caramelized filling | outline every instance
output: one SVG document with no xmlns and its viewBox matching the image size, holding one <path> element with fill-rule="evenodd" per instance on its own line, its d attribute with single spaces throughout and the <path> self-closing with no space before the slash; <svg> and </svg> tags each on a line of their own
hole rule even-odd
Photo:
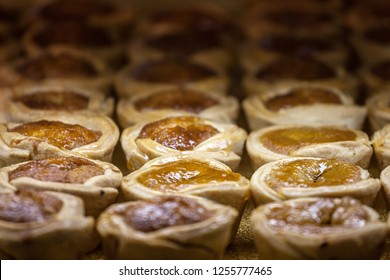
<svg viewBox="0 0 390 280">
<path fill-rule="evenodd" d="M 214 33 L 204 32 L 191 32 L 185 33 L 177 33 L 169 34 L 158 37 L 151 38 L 146 42 L 148 46 L 173 55 L 190 55 L 197 52 L 209 49 L 216 48 L 221 46 L 220 40 L 218 38 Z"/>
<path fill-rule="evenodd" d="M 104 169 L 92 162 L 83 158 L 69 157 L 62 157 L 58 158 L 53 158 L 40 160 L 36 160 L 20 165 L 15 169 L 7 173 L 10 181 L 23 177 L 29 177 L 41 181 L 67 183 L 79 183 L 81 184 L 93 177 L 104 174 Z"/>
<path fill-rule="evenodd" d="M 51 195 L 31 190 L 21 190 L 14 194 L 0 194 L 0 220 L 16 223 L 35 222 L 48 220 L 55 214 L 61 210 L 63 204 L 61 200 Z"/>
<path fill-rule="evenodd" d="M 287 109 L 299 106 L 319 104 L 341 104 L 342 102 L 339 96 L 338 96 L 329 90 L 318 88 L 303 88 L 305 87 L 292 90 L 283 95 L 279 95 L 269 99 L 265 103 L 265 107 L 269 110 L 276 112 L 283 109 Z"/>
<path fill-rule="evenodd" d="M 212 70 L 202 65 L 190 62 L 185 60 L 169 59 L 163 59 L 165 60 L 151 61 L 147 62 L 140 65 L 133 71 L 132 76 L 137 80 L 150 83 L 173 83 L 180 84 L 187 83 L 209 78 L 216 76 L 216 73 Z"/>
<path fill-rule="evenodd" d="M 329 127 L 316 128 L 312 127 L 298 127 L 296 128 L 291 128 L 275 130 L 266 133 L 261 136 L 260 140 L 266 148 L 274 152 L 286 155 L 303 147 L 315 144 L 345 141 L 352 141 L 356 138 L 356 134 L 352 131 L 345 129 L 341 129 Z"/>
<path fill-rule="evenodd" d="M 137 139 L 150 139 L 163 145 L 170 148 L 181 151 L 193 150 L 198 145 L 204 141 L 217 134 L 218 130 L 211 126 L 203 123 L 202 119 L 194 117 L 172 117 L 150 123 L 144 126 L 140 132 Z"/>
<path fill-rule="evenodd" d="M 296 203 L 292 204 L 281 204 L 275 207 L 273 207 L 267 212 L 268 224 L 274 228 L 281 231 L 292 231 L 307 234 L 314 234 L 323 233 L 350 228 L 359 228 L 365 226 L 368 219 L 368 215 L 362 204 L 358 200 L 347 197 L 341 199 L 319 198 L 312 202 Z"/>
<path fill-rule="evenodd" d="M 73 21 L 67 21 L 61 22 L 52 23 L 35 35 L 34 39 L 36 43 L 43 47 L 47 47 L 58 44 L 71 46 L 79 48 L 86 47 L 96 48 L 101 47 L 109 47 L 113 43 L 111 39 L 106 31 L 102 29 L 86 25 L 79 22 Z"/>
<path fill-rule="evenodd" d="M 390 28 L 388 27 L 383 27 L 379 26 L 381 27 L 376 27 L 368 29 L 364 34 L 364 37 L 369 40 L 385 45 L 390 45 Z"/>
<path fill-rule="evenodd" d="M 390 81 L 390 61 L 388 60 L 378 64 L 371 68 L 371 72 L 376 76 L 385 81 Z"/>
<path fill-rule="evenodd" d="M 86 61 L 73 57 L 67 54 L 61 54 L 55 55 L 45 54 L 32 59 L 27 60 L 16 67 L 16 71 L 21 75 L 29 79 L 36 80 L 50 79 L 61 78 L 83 78 L 94 77 L 98 74 L 94 67 Z"/>
<path fill-rule="evenodd" d="M 177 110 L 181 110 L 193 113 L 199 113 L 204 110 L 210 107 L 217 105 L 219 103 L 215 99 L 211 98 L 200 92 L 182 88 L 178 88 L 168 91 L 163 91 L 158 93 L 139 100 L 135 102 L 135 108 L 140 111 L 154 110 L 169 109 Z"/>
<path fill-rule="evenodd" d="M 209 184 L 233 181 L 238 181 L 240 178 L 240 174 L 215 168 L 205 163 L 193 161 L 177 161 L 165 164 L 162 166 L 158 166 L 151 170 L 137 177 L 138 182 L 154 190 L 162 192 L 173 192 L 182 190 L 192 185 L 205 184 Z"/>
<path fill-rule="evenodd" d="M 265 181 L 267 185 L 276 191 L 282 188 L 313 188 L 325 186 L 334 186 L 353 183 L 361 181 L 360 171 L 359 167 L 353 164 L 332 159 L 333 160 L 319 159 L 318 160 L 312 159 L 300 159 L 288 162 L 280 163 L 270 172 Z"/>
<path fill-rule="evenodd" d="M 146 232 L 150 232 L 169 227 L 194 224 L 206 220 L 212 213 L 195 201 L 188 198 L 173 196 L 169 196 L 167 197 L 162 197 L 149 201 L 139 201 L 131 204 L 125 207 L 117 207 L 112 210 L 115 214 L 123 216 L 124 221 L 130 226 L 139 231 Z"/>
<path fill-rule="evenodd" d="M 40 121 L 27 123 L 20 125 L 8 130 L 10 132 L 15 132 L 24 135 L 24 136 L 37 138 L 48 143 L 57 147 L 66 149 L 71 150 L 85 145 L 90 144 L 99 140 L 102 134 L 100 131 L 93 131 L 86 128 L 82 126 L 75 124 L 67 124 L 62 122 L 56 121 L 49 121 L 44 120 Z"/>
<path fill-rule="evenodd" d="M 310 11 L 299 10 L 295 10 L 288 9 L 290 10 L 285 10 L 269 11 L 261 14 L 261 18 L 265 19 L 272 23 L 294 28 L 301 27 L 310 27 L 329 22 L 332 20 L 331 14 L 323 12 L 319 13 L 315 13 Z"/>
<path fill-rule="evenodd" d="M 292 79 L 297 80 L 313 81 L 318 80 L 334 78 L 336 75 L 333 69 L 321 62 L 317 60 L 311 59 L 306 59 L 295 57 L 283 57 L 272 62 L 261 69 L 256 73 L 256 78 L 260 80 L 264 80 L 269 82 Z"/>
<path fill-rule="evenodd" d="M 15 102 L 19 102 L 23 103 L 27 107 L 37 110 L 63 110 L 70 111 L 83 110 L 88 108 L 89 98 L 75 93 L 70 91 L 55 91 L 51 90 L 38 93 L 30 94 L 17 97 L 13 99 Z"/>
</svg>

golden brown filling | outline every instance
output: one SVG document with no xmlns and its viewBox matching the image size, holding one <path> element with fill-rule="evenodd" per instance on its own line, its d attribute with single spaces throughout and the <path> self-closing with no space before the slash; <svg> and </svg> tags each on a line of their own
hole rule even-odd
<svg viewBox="0 0 390 280">
<path fill-rule="evenodd" d="M 49 219 L 61 210 L 63 203 L 61 200 L 51 195 L 31 190 L 21 190 L 14 194 L 0 194 L 0 220 L 17 223 L 45 221 Z"/>
<path fill-rule="evenodd" d="M 351 130 L 328 127 L 317 128 L 311 127 L 297 127 L 295 128 L 289 128 L 270 131 L 262 135 L 260 138 L 261 143 L 268 149 L 274 152 L 287 155 L 303 147 L 315 144 L 348 141 L 352 141 L 356 139 L 356 134 Z"/>
<path fill-rule="evenodd" d="M 182 88 L 178 88 L 168 91 L 163 91 L 145 98 L 139 100 L 134 104 L 137 110 L 141 111 L 166 109 L 181 110 L 193 113 L 199 113 L 204 110 L 210 107 L 217 105 L 218 101 L 200 92 Z"/>
<path fill-rule="evenodd" d="M 53 158 L 40 160 L 36 160 L 20 165 L 15 169 L 8 172 L 9 180 L 10 181 L 23 177 L 27 177 L 42 181 L 68 183 L 79 183 L 81 184 L 93 177 L 104 174 L 104 169 L 89 160 L 73 157 L 61 157 L 57 158 Z"/>
<path fill-rule="evenodd" d="M 376 76 L 385 81 L 390 81 L 390 61 L 388 60 L 386 61 L 384 61 L 376 65 L 371 68 L 371 72 Z"/>
<path fill-rule="evenodd" d="M 362 204 L 358 200 L 347 197 L 341 199 L 319 198 L 312 202 L 302 202 L 291 204 L 284 203 L 272 208 L 267 212 L 268 224 L 279 231 L 289 231 L 298 232 L 306 235 L 331 232 L 339 230 L 343 230 L 347 228 L 358 228 L 366 226 L 368 215 Z"/>
<path fill-rule="evenodd" d="M 137 139 L 150 139 L 172 149 L 183 151 L 192 150 L 198 145 L 204 141 L 217 134 L 218 130 L 211 126 L 203 123 L 202 119 L 194 117 L 172 117 L 150 123 L 144 126 L 140 132 Z"/>
<path fill-rule="evenodd" d="M 369 29 L 364 33 L 364 37 L 369 40 L 372 41 L 388 46 L 390 43 L 390 28 L 387 26 L 383 27 L 381 26 L 379 27 L 374 27 Z"/>
<path fill-rule="evenodd" d="M 292 161 L 277 164 L 266 178 L 265 181 L 268 186 L 276 191 L 282 188 L 313 188 L 325 186 L 335 186 L 353 183 L 361 181 L 360 171 L 359 167 L 353 164 L 335 160 L 317 159 L 319 160 L 311 159 L 300 159 Z"/>
<path fill-rule="evenodd" d="M 20 102 L 31 109 L 40 110 L 61 110 L 70 111 L 83 110 L 88 108 L 89 98 L 78 94 L 71 91 L 58 91 L 50 90 L 47 91 L 31 94 L 20 96 L 13 99 L 16 102 Z"/>
<path fill-rule="evenodd" d="M 90 144 L 99 140 L 102 134 L 100 131 L 96 131 L 90 130 L 82 126 L 75 124 L 67 124 L 62 122 L 56 121 L 49 121 L 44 120 L 40 121 L 27 123 L 20 125 L 8 130 L 10 132 L 15 132 L 24 135 L 24 136 L 37 138 L 41 140 L 57 147 L 66 149 L 71 150 L 85 145 Z"/>
<path fill-rule="evenodd" d="M 329 90 L 318 88 L 298 88 L 290 91 L 283 95 L 279 95 L 269 99 L 265 103 L 266 109 L 273 111 L 278 111 L 282 109 L 287 109 L 299 106 L 318 104 L 341 104 L 342 102 L 339 96 Z"/>
<path fill-rule="evenodd" d="M 194 224 L 206 220 L 212 213 L 195 201 L 188 198 L 173 196 L 168 196 L 166 197 L 162 197 L 149 201 L 143 201 L 135 202 L 125 207 L 117 207 L 112 210 L 115 214 L 123 216 L 124 221 L 130 226 L 139 231 L 146 232 L 150 232 L 169 227 L 176 226 Z"/>
<path fill-rule="evenodd" d="M 61 54 L 55 55 L 45 54 L 32 59 L 27 60 L 16 67 L 16 71 L 21 75 L 29 79 L 36 80 L 50 79 L 61 78 L 84 78 L 93 77 L 97 76 L 97 72 L 93 66 L 88 62 L 78 58 L 71 56 L 67 54 Z"/>
<path fill-rule="evenodd" d="M 240 174 L 215 168 L 205 163 L 193 161 L 182 160 L 182 161 L 171 162 L 163 165 L 164 166 L 158 166 L 151 170 L 142 174 L 137 177 L 138 182 L 154 190 L 162 192 L 173 192 L 182 190 L 193 185 L 204 184 L 210 184 L 233 181 L 238 181 L 240 178 Z"/>
<path fill-rule="evenodd" d="M 292 79 L 297 80 L 311 81 L 334 78 L 335 76 L 335 71 L 331 68 L 325 64 L 319 61 L 314 59 L 294 57 L 283 57 L 272 62 L 259 70 L 256 74 L 256 78 L 260 80 L 264 80 L 270 82 Z"/>
<path fill-rule="evenodd" d="M 216 76 L 216 73 L 212 70 L 202 65 L 190 62 L 185 60 L 171 59 L 164 59 L 164 60 L 145 62 L 147 63 L 142 64 L 133 71 L 132 76 L 137 80 L 150 83 L 167 83 L 182 84 L 197 81 L 204 79 L 210 78 Z"/>
<path fill-rule="evenodd" d="M 50 23 L 47 27 L 35 35 L 34 40 L 36 43 L 43 47 L 47 47 L 58 44 L 71 46 L 79 48 L 86 47 L 96 48 L 103 47 L 109 47 L 113 43 L 109 35 L 105 30 L 95 27 L 89 26 L 78 21 L 64 21 L 62 22 Z"/>
<path fill-rule="evenodd" d="M 310 27 L 315 26 L 321 24 L 327 23 L 332 20 L 331 14 L 323 12 L 316 12 L 300 10 L 301 11 L 295 10 L 295 11 L 290 9 L 286 10 L 281 9 L 274 11 L 269 11 L 261 14 L 260 17 L 272 23 L 294 28 L 301 27 Z"/>
</svg>

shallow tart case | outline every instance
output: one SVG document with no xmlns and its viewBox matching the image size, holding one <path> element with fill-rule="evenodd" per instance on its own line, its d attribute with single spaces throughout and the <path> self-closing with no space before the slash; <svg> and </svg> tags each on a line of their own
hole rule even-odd
<svg viewBox="0 0 390 280">
<path fill-rule="evenodd" d="M 374 209 L 361 204 L 358 200 L 348 197 L 341 198 L 302 198 L 266 204 L 255 209 L 251 215 L 251 222 L 256 246 L 261 259 L 374 259 L 379 256 L 389 229 L 387 224 L 379 220 L 379 215 Z"/>
</svg>

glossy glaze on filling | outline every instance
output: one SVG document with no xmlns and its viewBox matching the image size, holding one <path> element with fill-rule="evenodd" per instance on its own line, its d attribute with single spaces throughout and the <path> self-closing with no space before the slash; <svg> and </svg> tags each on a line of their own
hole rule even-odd
<svg viewBox="0 0 390 280">
<path fill-rule="evenodd" d="M 57 110 L 74 111 L 87 109 L 89 101 L 89 98 L 71 91 L 64 90 L 64 91 L 46 90 L 43 92 L 39 92 L 32 94 L 28 94 L 14 98 L 13 101 L 16 102 L 20 102 L 27 107 L 34 110 Z"/>
<path fill-rule="evenodd" d="M 390 62 L 389 60 L 385 60 L 385 61 L 375 65 L 371 68 L 371 72 L 377 77 L 383 80 L 384 81 L 390 81 Z"/>
<path fill-rule="evenodd" d="M 273 82 L 283 80 L 287 80 L 291 79 L 298 80 L 311 81 L 335 78 L 336 74 L 334 70 L 325 64 L 318 60 L 306 58 L 292 57 L 283 57 L 272 62 L 267 65 L 259 70 L 256 74 L 256 79 L 263 80 L 269 82 Z"/>
<path fill-rule="evenodd" d="M 177 226 L 194 224 L 205 220 L 210 217 L 212 213 L 206 209 L 206 208 L 195 201 L 188 198 L 180 197 L 173 197 L 169 196 L 167 197 L 162 197 L 149 201 L 141 201 L 133 203 L 130 205 L 122 207 L 119 206 L 111 209 L 112 213 L 122 216 L 126 224 L 139 231 L 146 232 L 152 232 L 160 229 Z"/>
<path fill-rule="evenodd" d="M 150 123 L 144 126 L 140 132 L 137 139 L 150 139 L 172 149 L 183 151 L 192 150 L 198 145 L 218 133 L 217 129 L 204 123 L 202 119 L 194 117 L 172 117 Z"/>
<path fill-rule="evenodd" d="M 36 222 L 49 220 L 52 216 L 61 210 L 63 203 L 61 200 L 51 195 L 31 190 L 21 190 L 16 193 L 8 194 L 0 194 L 0 220 L 16 223 Z"/>
<path fill-rule="evenodd" d="M 311 202 L 303 202 L 291 204 L 286 203 L 273 207 L 267 211 L 267 224 L 275 229 L 279 231 L 292 231 L 307 235 L 323 233 L 330 233 L 336 231 L 342 231 L 349 228 L 359 228 L 364 227 L 367 223 L 368 215 L 362 204 L 358 200 L 347 197 L 341 199 L 321 198 Z"/>
<path fill-rule="evenodd" d="M 361 172 L 359 167 L 353 164 L 335 160 L 317 159 L 298 159 L 298 160 L 282 162 L 276 165 L 265 178 L 265 182 L 267 186 L 277 191 L 282 188 L 315 188 L 325 186 L 335 186 L 354 183 L 361 181 Z"/>
<path fill-rule="evenodd" d="M 8 172 L 9 181 L 24 177 L 32 178 L 41 181 L 67 183 L 79 183 L 81 184 L 93 177 L 104 174 L 104 169 L 96 164 L 86 159 L 74 157 L 61 157 L 57 158 L 53 158 L 40 160 L 36 160 L 20 165 L 15 169 Z"/>
<path fill-rule="evenodd" d="M 29 79 L 36 80 L 63 78 L 83 78 L 96 77 L 98 73 L 94 67 L 90 63 L 86 61 L 72 56 L 67 54 L 59 54 L 57 55 L 45 54 L 25 61 L 17 65 L 16 69 L 17 73 L 24 77 Z"/>
<path fill-rule="evenodd" d="M 217 105 L 218 101 L 200 92 L 188 89 L 181 88 L 177 88 L 169 91 L 163 91 L 149 96 L 145 98 L 140 99 L 134 103 L 136 109 L 140 111 L 159 110 L 166 109 L 181 110 L 193 113 L 199 113 L 204 110 L 210 107 Z"/>
<path fill-rule="evenodd" d="M 319 104 L 342 104 L 342 101 L 338 95 L 329 90 L 319 88 L 311 87 L 306 88 L 300 88 L 294 89 L 282 95 L 278 95 L 267 100 L 265 103 L 266 109 L 276 112 L 283 109 L 287 109 L 300 106 Z"/>
<path fill-rule="evenodd" d="M 10 132 L 15 132 L 24 135 L 24 136 L 37 138 L 41 140 L 57 147 L 66 149 L 70 150 L 86 145 L 93 143 L 99 140 L 103 132 L 98 131 L 94 131 L 86 128 L 82 126 L 75 124 L 67 124 L 62 122 L 56 121 L 49 121 L 44 120 L 40 121 L 27 123 L 20 125 L 8 130 Z"/>
<path fill-rule="evenodd" d="M 206 163 L 194 161 L 182 160 L 180 161 L 171 162 L 160 166 L 157 166 L 147 172 L 143 173 L 137 177 L 137 181 L 143 185 L 154 190 L 162 192 L 173 192 L 182 190 L 193 185 L 206 184 L 212 184 L 226 182 L 237 181 L 240 179 L 240 175 L 231 171 L 227 171 L 215 168 Z"/>
<path fill-rule="evenodd" d="M 318 128 L 310 127 L 298 127 L 294 128 L 289 128 L 270 131 L 262 135 L 260 138 L 261 143 L 268 149 L 277 153 L 287 155 L 303 147 L 315 144 L 337 142 L 348 141 L 352 141 L 356 139 L 356 133 L 350 130 L 346 129 L 330 127 L 322 127 Z"/>
<path fill-rule="evenodd" d="M 151 83 L 166 83 L 183 84 L 191 82 L 195 82 L 201 80 L 211 78 L 216 76 L 216 73 L 212 70 L 202 65 L 190 62 L 186 60 L 176 59 L 163 59 L 165 60 L 150 61 L 142 64 L 135 68 L 131 74 L 133 78 L 139 81 Z"/>
</svg>

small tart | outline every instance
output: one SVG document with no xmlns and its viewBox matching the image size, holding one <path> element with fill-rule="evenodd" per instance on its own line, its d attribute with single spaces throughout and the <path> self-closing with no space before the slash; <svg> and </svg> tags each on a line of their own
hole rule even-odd
<svg viewBox="0 0 390 280">
<path fill-rule="evenodd" d="M 388 226 L 380 220 L 379 214 L 373 209 L 361 204 L 358 200 L 348 197 L 341 198 L 302 198 L 281 202 L 270 203 L 255 209 L 252 213 L 250 218 L 257 250 L 261 259 L 375 259 L 379 257 L 388 231 Z"/>
<path fill-rule="evenodd" d="M 115 80 L 115 86 L 119 97 L 129 97 L 151 91 L 161 90 L 169 88 L 173 86 L 189 86 L 195 90 L 206 91 L 214 91 L 223 95 L 227 94 L 228 83 L 228 78 L 224 71 L 216 68 L 209 63 L 195 60 L 196 59 L 172 58 L 162 58 L 164 59 L 149 60 L 138 64 L 134 63 L 123 69 L 117 76 Z"/>
<path fill-rule="evenodd" d="M 330 159 L 336 159 L 352 163 L 358 165 L 363 168 L 368 168 L 373 151 L 368 135 L 364 132 L 337 126 L 316 126 L 294 125 L 275 125 L 252 132 L 248 137 L 246 146 L 252 165 L 255 170 L 265 163 L 285 158 L 298 157 L 314 157 Z"/>
<path fill-rule="evenodd" d="M 385 125 L 382 129 L 378 130 L 373 134 L 372 139 L 372 143 L 377 161 L 381 170 L 390 165 L 390 140 L 389 142 L 390 136 L 390 125 Z"/>
<path fill-rule="evenodd" d="M 106 208 L 115 202 L 118 196 L 118 189 L 122 179 L 122 175 L 119 169 L 111 164 L 79 157 L 63 157 L 43 159 L 30 161 L 25 163 L 21 163 L 0 169 L 0 184 L 9 187 L 13 187 L 17 189 L 31 189 L 53 191 L 75 195 L 83 199 L 85 208 L 86 215 L 96 216 Z"/>
<path fill-rule="evenodd" d="M 249 96 L 243 103 L 243 108 L 251 130 L 259 129 L 270 125 L 279 124 L 327 125 L 333 125 L 344 126 L 354 129 L 361 129 L 364 123 L 367 111 L 365 107 L 354 105 L 352 98 L 334 87 L 314 85 L 308 83 L 286 86 L 279 89 L 272 90 L 260 95 Z"/>
<path fill-rule="evenodd" d="M 250 68 L 246 69 L 247 74 L 244 80 L 244 85 L 247 95 L 255 95 L 264 94 L 265 92 L 279 89 L 295 85 L 301 83 L 310 83 L 311 85 L 330 86 L 342 90 L 356 99 L 357 98 L 356 81 L 348 74 L 342 66 L 335 67 L 316 58 L 291 56 L 282 56 L 269 61 L 263 65 L 254 64 Z"/>
<path fill-rule="evenodd" d="M 364 66 L 360 69 L 359 74 L 364 83 L 366 87 L 368 92 L 367 92 L 369 96 L 390 88 L 390 59 L 386 59 L 372 65 L 368 65 Z"/>
<path fill-rule="evenodd" d="M 251 187 L 254 201 L 256 205 L 262 204 L 275 201 L 280 201 L 302 197 L 312 197 L 316 196 L 325 197 L 334 197 L 351 196 L 361 200 L 364 204 L 373 205 L 381 187 L 379 179 L 373 179 L 368 171 L 354 164 L 333 159 L 305 158 L 298 158 L 282 159 L 268 163 L 260 167 L 253 175 L 251 179 Z"/>
<path fill-rule="evenodd" d="M 12 93 L 12 97 L 7 100 L 6 107 L 9 113 L 10 120 L 17 122 L 26 122 L 32 119 L 41 118 L 48 114 L 55 112 L 62 113 L 87 114 L 104 115 L 108 116 L 112 115 L 114 107 L 114 100 L 110 97 L 106 97 L 104 93 L 100 91 L 84 88 L 67 85 L 68 86 L 54 85 L 34 85 L 29 86 L 22 86 L 13 88 Z"/>
<path fill-rule="evenodd" d="M 231 207 L 221 205 L 205 199 L 187 196 L 161 196 L 151 200 L 130 202 L 113 205 L 100 216 L 97 223 L 97 229 L 103 240 L 103 249 L 107 257 L 111 259 L 221 259 L 230 239 L 230 235 L 234 221 L 238 213 Z"/>
<path fill-rule="evenodd" d="M 390 167 L 387 167 L 383 169 L 380 174 L 380 178 L 382 185 L 384 193 L 385 198 L 387 202 L 387 205 L 390 205 Z"/>
<path fill-rule="evenodd" d="M 212 122 L 208 120 L 192 116 L 184 116 L 182 117 L 172 117 L 148 123 L 140 123 L 124 130 L 121 137 L 121 144 L 126 156 L 127 162 L 127 166 L 130 170 L 134 170 L 138 169 L 150 160 L 165 155 L 175 155 L 184 154 L 201 155 L 205 157 L 215 159 L 227 165 L 234 170 L 237 168 L 240 162 L 244 144 L 247 134 L 243 129 L 235 125 Z"/>
<path fill-rule="evenodd" d="M 117 109 L 117 116 L 122 127 L 127 127 L 143 121 L 151 121 L 165 118 L 170 116 L 189 115 L 195 115 L 218 122 L 234 123 L 238 116 L 239 112 L 239 102 L 233 97 L 226 97 L 222 96 L 218 93 L 195 90 L 187 87 L 172 87 L 168 89 L 146 92 L 141 95 L 137 95 L 127 99 L 123 99 L 118 102 Z"/>
<path fill-rule="evenodd" d="M 372 96 L 366 100 L 366 106 L 368 110 L 368 117 L 370 125 L 372 131 L 376 131 L 381 129 L 390 122 L 390 94 L 388 90 L 383 91 L 378 93 Z"/>
<path fill-rule="evenodd" d="M 84 156 L 93 159 L 99 159 L 105 161 L 111 161 L 113 150 L 119 138 L 119 130 L 112 120 L 107 117 L 88 115 L 76 115 L 54 113 L 45 117 L 45 118 L 22 124 L 18 123 L 6 123 L 0 124 L 0 147 L 2 151 L 0 155 L 0 165 L 5 166 L 33 159 L 43 159 L 53 157 L 74 155 L 75 156 Z"/>
<path fill-rule="evenodd" d="M 83 204 L 82 200 L 74 196 L 66 194 L 51 192 L 38 192 L 31 190 L 22 190 L 9 194 L 0 194 L 0 253 L 3 258 L 16 259 L 78 259 L 85 253 L 93 249 L 97 244 L 97 237 L 94 230 L 94 219 L 90 217 L 85 217 Z"/>
</svg>

